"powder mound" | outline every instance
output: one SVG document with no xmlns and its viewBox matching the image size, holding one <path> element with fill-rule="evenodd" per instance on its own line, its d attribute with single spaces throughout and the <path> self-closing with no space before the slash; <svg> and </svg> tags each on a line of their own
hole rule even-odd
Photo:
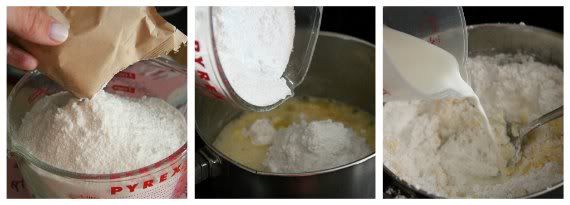
<svg viewBox="0 0 570 205">
<path fill-rule="evenodd" d="M 148 97 L 137 99 L 127 98 L 101 91 L 90 100 L 86 99 L 81 100 L 74 97 L 68 92 L 62 92 L 40 99 L 24 117 L 20 128 L 14 141 L 17 146 L 21 146 L 38 159 L 56 167 L 73 172 L 95 174 L 102 174 L 115 173 L 134 170 L 162 160 L 172 154 L 186 142 L 186 121 L 182 113 L 161 99 Z"/>
<path fill-rule="evenodd" d="M 271 121 L 268 119 L 259 119 L 261 120 L 256 120 L 251 126 L 247 134 L 253 137 L 252 138 L 251 140 L 253 144 L 258 145 L 266 145 L 271 143 L 276 132 L 275 128 L 271 125 Z"/>
<path fill-rule="evenodd" d="M 558 67 L 537 62 L 532 56 L 521 54 L 500 54 L 493 56 L 479 56 L 467 59 L 466 68 L 472 78 L 472 85 L 487 113 L 496 138 L 491 140 L 483 126 L 484 121 L 478 110 L 466 99 L 424 100 L 389 102 L 384 105 L 383 155 L 385 165 L 401 179 L 424 191 L 438 196 L 455 198 L 462 197 L 510 198 L 524 196 L 544 189 L 562 181 L 563 172 L 563 145 L 562 120 L 550 123 L 534 131 L 529 137 L 523 148 L 523 158 L 516 166 L 508 167 L 507 162 L 514 156 L 514 150 L 506 131 L 506 122 L 523 125 L 563 104 L 563 72 Z"/>
<path fill-rule="evenodd" d="M 295 173 L 308 172 L 322 170 L 347 164 L 364 157 L 372 153 L 364 138 L 359 136 L 350 128 L 345 127 L 342 123 L 327 120 L 308 122 L 302 119 L 300 123 L 294 123 L 288 127 L 277 130 L 272 138 L 273 141 L 268 151 L 268 156 L 264 163 L 272 172 L 283 173 Z M 263 123 L 264 118 L 255 122 L 249 130 L 267 130 L 274 127 L 267 123 Z M 253 135 L 254 139 L 260 137 Z M 262 128 L 258 125 L 266 125 Z"/>
<path fill-rule="evenodd" d="M 234 91 L 247 102 L 258 106 L 268 106 L 292 94 L 283 75 L 287 67 L 292 50 L 295 32 L 295 12 L 293 7 L 212 7 L 212 13 L 214 36 L 217 51 L 226 76 Z"/>
</svg>

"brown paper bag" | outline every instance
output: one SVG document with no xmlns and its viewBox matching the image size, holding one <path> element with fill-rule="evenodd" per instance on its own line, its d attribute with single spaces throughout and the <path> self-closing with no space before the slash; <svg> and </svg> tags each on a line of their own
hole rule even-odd
<svg viewBox="0 0 570 205">
<path fill-rule="evenodd" d="M 44 7 L 48 14 L 62 23 L 68 24 L 70 29 L 68 39 L 62 44 L 58 46 L 42 46 L 19 40 L 19 45 L 29 52 L 39 60 L 38 70 L 80 98 L 92 98 L 115 74 L 138 61 L 155 58 L 166 54 L 171 51 L 177 51 L 179 47 L 187 41 L 187 37 L 173 26 L 162 18 L 153 7 Z"/>
</svg>

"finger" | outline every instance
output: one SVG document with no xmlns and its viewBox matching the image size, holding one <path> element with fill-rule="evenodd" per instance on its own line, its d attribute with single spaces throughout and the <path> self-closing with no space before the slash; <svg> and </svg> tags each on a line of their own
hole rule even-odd
<svg viewBox="0 0 570 205">
<path fill-rule="evenodd" d="M 60 23 L 48 15 L 39 7 L 8 7 L 7 12 L 7 27 L 9 32 L 21 38 L 38 44 L 49 45 L 59 45 L 68 38 L 68 26 Z"/>
<path fill-rule="evenodd" d="M 30 54 L 20 49 L 9 43 L 8 42 L 7 49 L 7 58 L 8 64 L 9 64 L 17 68 L 24 70 L 32 70 L 36 68 L 38 64 L 38 61 Z"/>
</svg>

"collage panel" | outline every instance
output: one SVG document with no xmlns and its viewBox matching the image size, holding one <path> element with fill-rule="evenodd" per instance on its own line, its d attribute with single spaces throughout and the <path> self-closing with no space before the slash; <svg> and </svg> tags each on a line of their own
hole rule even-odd
<svg viewBox="0 0 570 205">
<path fill-rule="evenodd" d="M 383 7 L 383 38 L 384 42 L 383 83 L 384 100 L 383 111 L 383 182 L 383 198 L 563 198 L 563 7 Z"/>
<path fill-rule="evenodd" d="M 196 198 L 375 198 L 375 7 L 328 7 L 196 7 L 196 109 Z"/>
<path fill-rule="evenodd" d="M 187 118 L 192 116 L 187 115 L 187 54 L 186 49 L 187 7 L 136 7 L 7 7 L 8 56 L 7 81 L 8 92 L 7 101 L 7 154 L 7 198 L 179 198 L 187 198 Z"/>
</svg>

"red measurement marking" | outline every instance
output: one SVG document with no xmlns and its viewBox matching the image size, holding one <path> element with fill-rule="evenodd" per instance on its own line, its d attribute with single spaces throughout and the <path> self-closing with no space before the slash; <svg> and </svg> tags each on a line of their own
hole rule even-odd
<svg viewBox="0 0 570 205">
<path fill-rule="evenodd" d="M 120 72 L 115 75 L 115 77 L 123 78 L 132 79 L 136 79 L 136 74 L 131 72 L 123 71 Z"/>
<path fill-rule="evenodd" d="M 432 44 L 437 45 L 441 43 L 441 40 L 437 34 L 439 30 L 438 24 L 437 23 L 437 19 L 436 17 L 432 15 L 428 15 L 427 18 L 427 25 L 430 32 L 430 37 L 428 38 L 428 42 Z"/>
<path fill-rule="evenodd" d="M 203 58 L 201 57 L 196 57 L 195 59 L 195 63 L 197 63 L 203 67 L 205 67 L 203 60 Z"/>
<path fill-rule="evenodd" d="M 129 192 L 134 192 L 138 184 L 137 182 L 137 184 L 129 185 L 125 186 L 129 189 Z"/>
<path fill-rule="evenodd" d="M 195 51 L 198 52 L 200 51 L 200 48 L 199 41 L 195 40 Z"/>
<path fill-rule="evenodd" d="M 134 176 L 134 172 L 127 172 L 125 175 L 125 177 L 129 177 Z"/>
<path fill-rule="evenodd" d="M 143 174 L 147 172 L 148 170 L 148 168 L 142 168 L 138 170 L 139 175 L 140 174 Z"/>
<path fill-rule="evenodd" d="M 152 187 L 153 185 L 154 179 L 152 179 L 150 180 L 144 181 L 143 185 L 143 189 L 145 189 L 149 187 Z"/>
<path fill-rule="evenodd" d="M 431 36 L 428 38 L 428 42 L 432 44 L 436 45 L 440 43 L 441 43 L 441 38 L 440 40 L 439 36 L 435 35 L 437 36 Z"/>
<path fill-rule="evenodd" d="M 215 98 L 222 100 L 224 100 L 224 96 L 220 93 L 219 93 L 215 87 L 209 84 L 205 84 L 200 86 L 202 87 L 206 90 L 207 94 L 208 94 Z"/>
<path fill-rule="evenodd" d="M 196 56 L 195 59 L 195 63 L 197 63 L 203 67 L 205 67 L 204 63 L 203 62 L 204 59 L 200 56 Z M 200 53 L 200 46 L 199 41 L 196 40 L 195 43 L 195 51 L 197 55 L 199 51 Z"/>
<path fill-rule="evenodd" d="M 131 93 L 135 93 L 135 89 L 136 88 L 127 86 L 119 85 L 113 85 L 111 88 L 116 91 L 119 91 Z"/>
<path fill-rule="evenodd" d="M 171 176 L 171 177 L 175 175 L 181 171 L 182 164 L 177 165 L 179 166 L 173 167 L 173 172 Z"/>
<path fill-rule="evenodd" d="M 209 81 L 210 79 L 208 73 L 201 71 L 196 71 L 199 78 L 204 80 Z"/>
<path fill-rule="evenodd" d="M 28 103 L 32 103 L 34 102 L 40 97 L 46 94 L 48 90 L 47 88 L 37 88 L 39 89 L 35 89 L 32 93 L 27 99 Z"/>
<path fill-rule="evenodd" d="M 110 179 L 116 179 L 121 178 L 121 175 L 119 174 L 112 174 L 110 177 Z"/>
<path fill-rule="evenodd" d="M 132 193 L 133 192 L 134 192 L 138 189 L 145 189 L 151 187 L 155 185 L 155 181 L 154 178 L 152 179 L 148 179 L 142 182 L 142 184 L 140 187 L 138 182 L 136 183 L 126 185 L 112 186 L 110 187 L 110 191 L 111 195 L 115 195 L 124 191 L 127 190 Z M 165 182 L 167 179 L 175 176 L 181 174 L 181 173 L 183 169 L 182 164 L 179 164 L 178 166 L 172 167 L 170 171 L 163 172 L 159 177 L 158 184 Z M 169 175 L 171 171 L 173 173 Z"/>
<path fill-rule="evenodd" d="M 196 75 L 200 80 L 201 78 L 201 82 L 197 82 L 198 86 L 202 88 L 206 93 L 215 98 L 222 100 L 224 100 L 224 96 L 216 87 L 211 84 L 211 80 L 212 80 L 209 76 L 208 72 L 200 70 L 198 69 L 202 69 L 207 70 L 204 62 L 204 58 L 203 57 L 199 55 L 200 47 L 200 43 L 196 39 L 195 44 L 195 50 L 196 52 L 195 63 L 201 66 L 196 66 Z"/>
<path fill-rule="evenodd" d="M 165 173 L 161 175 L 160 174 L 159 183 L 166 181 L 166 180 L 168 177 L 168 173 Z"/>
<path fill-rule="evenodd" d="M 111 187 L 111 188 L 110 192 L 111 190 L 111 195 L 115 195 L 117 193 L 122 191 L 124 189 L 121 187 Z"/>
<path fill-rule="evenodd" d="M 176 198 L 178 198 L 183 195 L 187 195 L 187 188 L 186 190 L 187 182 L 187 172 L 183 172 L 178 181 L 175 187 L 174 194 L 172 195 Z M 187 167 L 185 163 L 183 169 L 187 169 Z"/>
</svg>

